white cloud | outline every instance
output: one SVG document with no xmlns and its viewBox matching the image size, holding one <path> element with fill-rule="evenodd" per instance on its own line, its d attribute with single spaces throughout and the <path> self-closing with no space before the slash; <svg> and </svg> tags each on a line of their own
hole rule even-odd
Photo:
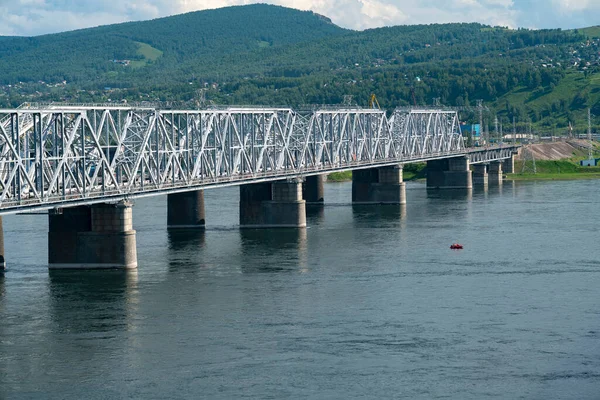
<svg viewBox="0 0 600 400">
<path fill-rule="evenodd" d="M 119 1 L 105 0 L 0 0 L 0 35 L 34 35 L 133 20 L 149 19 L 191 11 L 263 2 L 305 10 L 311 10 L 329 17 L 338 25 L 354 29 L 364 29 L 388 25 L 457 22 L 477 22 L 514 27 L 555 27 L 570 28 L 598 24 L 596 17 L 600 11 L 600 0 L 123 0 Z"/>
<path fill-rule="evenodd" d="M 555 0 L 551 2 L 555 5 L 555 6 L 564 10 L 573 11 L 581 11 L 591 7 L 593 1 L 585 0 Z"/>
</svg>

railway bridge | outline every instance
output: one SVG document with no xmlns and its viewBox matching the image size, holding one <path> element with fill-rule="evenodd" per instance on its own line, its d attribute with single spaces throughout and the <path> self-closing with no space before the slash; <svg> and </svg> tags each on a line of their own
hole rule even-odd
<svg viewBox="0 0 600 400">
<path fill-rule="evenodd" d="M 303 112 L 287 108 L 216 108 L 197 110 L 180 110 L 98 104 L 26 104 L 17 109 L 0 110 L 0 217 L 5 214 L 49 210 L 48 256 L 49 268 L 137 268 L 136 237 L 132 222 L 132 201 L 139 197 L 168 195 L 168 229 L 203 229 L 205 222 L 203 190 L 228 186 L 240 186 L 240 226 L 254 228 L 306 228 L 306 203 L 323 203 L 323 181 L 328 173 L 353 170 L 352 202 L 364 204 L 406 204 L 403 164 L 421 162 L 428 163 L 427 187 L 433 189 L 470 189 L 475 184 L 501 185 L 503 171 L 513 172 L 516 146 L 465 148 L 457 112 L 432 109 L 418 110 L 396 110 L 389 118 L 385 111 L 357 108 L 319 108 Z M 0 242 L 1 267 L 4 262 L 3 236 Z"/>
</svg>

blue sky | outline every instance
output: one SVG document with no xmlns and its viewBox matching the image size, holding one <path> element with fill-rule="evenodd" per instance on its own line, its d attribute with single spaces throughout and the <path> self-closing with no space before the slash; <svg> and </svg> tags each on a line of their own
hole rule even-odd
<svg viewBox="0 0 600 400">
<path fill-rule="evenodd" d="M 127 21 L 148 19 L 198 10 L 228 6 L 264 2 L 305 10 L 311 10 L 332 18 L 333 22 L 346 28 L 363 29 L 391 25 L 454 22 L 475 22 L 513 27 L 542 28 L 574 28 L 600 24 L 600 0 L 265 0 L 261 1 L 243 0 L 0 0 L 0 35 L 36 35 Z"/>
</svg>

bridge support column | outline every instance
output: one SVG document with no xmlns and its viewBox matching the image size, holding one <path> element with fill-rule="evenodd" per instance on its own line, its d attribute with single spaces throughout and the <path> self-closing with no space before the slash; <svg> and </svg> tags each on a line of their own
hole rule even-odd
<svg viewBox="0 0 600 400">
<path fill-rule="evenodd" d="M 502 170 L 507 173 L 511 174 L 515 173 L 514 155 L 511 155 L 511 157 L 506 159 L 502 162 Z"/>
<path fill-rule="evenodd" d="M 324 187 L 325 175 L 317 175 L 313 176 L 307 176 L 303 184 L 303 197 L 307 204 L 324 204 Z"/>
<path fill-rule="evenodd" d="M 3 227 L 3 223 L 2 216 L 0 216 L 0 275 L 6 268 L 5 255 L 4 242 Z"/>
<path fill-rule="evenodd" d="M 168 195 L 167 205 L 168 209 L 168 214 L 167 221 L 168 229 L 201 229 L 205 228 L 204 190 L 197 190 L 188 192 L 172 194 Z"/>
<path fill-rule="evenodd" d="M 406 185 L 403 181 L 403 166 L 391 166 L 385 167 L 353 171 L 352 184 L 352 201 L 356 204 L 406 204 Z"/>
<path fill-rule="evenodd" d="M 132 228 L 132 205 L 126 201 L 115 204 L 102 204 L 59 209 L 49 213 L 48 255 L 49 269 L 130 269 L 137 268 L 136 233 Z"/>
<path fill-rule="evenodd" d="M 497 186 L 502 185 L 503 179 L 503 162 L 497 161 L 493 162 L 491 162 L 489 166 L 489 184 L 495 186 Z"/>
<path fill-rule="evenodd" d="M 472 170 L 472 181 L 474 186 L 487 186 L 489 181 L 488 174 L 488 166 L 485 164 L 474 164 L 471 166 Z"/>
<path fill-rule="evenodd" d="M 302 199 L 302 181 L 282 181 L 261 183 L 245 185 L 240 186 L 240 226 L 243 228 L 302 228 L 306 227 L 306 201 Z"/>
<path fill-rule="evenodd" d="M 427 161 L 427 189 L 472 189 L 473 185 L 472 174 L 469 167 L 470 163 L 468 157 L 458 157 L 446 159 Z"/>
</svg>

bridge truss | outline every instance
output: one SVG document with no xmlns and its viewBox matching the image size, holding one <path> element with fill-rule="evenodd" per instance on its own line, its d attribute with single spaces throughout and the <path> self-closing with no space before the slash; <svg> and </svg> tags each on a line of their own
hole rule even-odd
<svg viewBox="0 0 600 400">
<path fill-rule="evenodd" d="M 163 110 L 139 107 L 64 105 L 48 105 L 0 111 L 0 213 L 25 209 L 50 208 L 61 205 L 90 203 L 117 199 L 258 181 L 291 178 L 332 171 L 362 168 L 465 154 L 457 113 L 437 110 L 414 111 L 397 111 L 388 119 L 384 111 L 365 109 L 324 109 L 302 114 L 288 108 L 238 108 L 195 110 Z"/>
</svg>

